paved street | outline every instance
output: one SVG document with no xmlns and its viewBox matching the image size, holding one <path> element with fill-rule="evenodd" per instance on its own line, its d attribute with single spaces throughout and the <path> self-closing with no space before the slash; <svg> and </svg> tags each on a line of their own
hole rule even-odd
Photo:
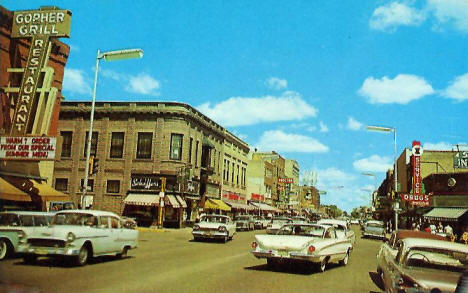
<svg viewBox="0 0 468 293">
<path fill-rule="evenodd" d="M 264 233 L 264 231 L 244 232 L 237 233 L 232 241 L 225 244 L 218 242 L 192 242 L 191 229 L 171 230 L 164 232 L 140 232 L 140 241 L 139 248 L 130 252 L 128 258 L 120 260 L 109 258 L 100 258 L 83 267 L 74 267 L 55 263 L 47 259 L 39 259 L 35 265 L 24 264 L 21 258 L 9 259 L 0 263 L 0 292 L 9 292 L 4 289 L 17 284 L 39 289 L 43 292 L 382 292 L 371 280 L 370 273 L 375 271 L 375 256 L 382 242 L 377 240 L 361 239 L 358 229 L 354 227 L 358 237 L 355 248 L 346 267 L 331 265 L 323 274 L 307 268 L 284 266 L 273 271 L 268 268 L 264 260 L 258 260 L 249 253 L 251 243 L 256 233 Z"/>
</svg>

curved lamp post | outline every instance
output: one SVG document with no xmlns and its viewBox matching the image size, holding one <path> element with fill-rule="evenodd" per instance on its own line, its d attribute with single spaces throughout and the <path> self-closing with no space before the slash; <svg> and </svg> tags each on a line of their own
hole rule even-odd
<svg viewBox="0 0 468 293">
<path fill-rule="evenodd" d="M 85 207 L 85 199 L 86 193 L 88 189 L 89 167 L 91 146 L 93 129 L 93 125 L 95 108 L 95 104 L 97 85 L 97 81 L 99 66 L 99 61 L 102 59 L 106 61 L 112 61 L 128 59 L 141 58 L 143 55 L 143 49 L 125 49 L 123 50 L 118 50 L 114 51 L 102 52 L 98 49 L 97 53 L 95 71 L 94 84 L 91 109 L 90 124 L 87 141 L 86 159 L 85 166 L 85 176 L 83 186 L 83 190 L 82 195 L 80 200 L 81 208 L 84 209 Z"/>
</svg>

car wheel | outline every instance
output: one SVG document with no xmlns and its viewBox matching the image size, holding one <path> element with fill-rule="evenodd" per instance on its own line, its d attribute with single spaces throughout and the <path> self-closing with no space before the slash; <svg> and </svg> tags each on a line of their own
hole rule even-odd
<svg viewBox="0 0 468 293">
<path fill-rule="evenodd" d="M 28 254 L 23 256 L 23 261 L 28 264 L 32 264 L 33 263 L 37 260 L 37 256 L 32 254 Z"/>
<path fill-rule="evenodd" d="M 9 243 L 4 239 L 0 239 L 0 260 L 4 259 L 5 258 L 10 254 Z"/>
<path fill-rule="evenodd" d="M 75 259 L 75 263 L 80 266 L 82 266 L 86 265 L 89 257 L 89 251 L 88 247 L 84 246 L 82 246 L 80 250 L 78 255 L 77 255 Z"/>
<path fill-rule="evenodd" d="M 124 247 L 121 253 L 117 254 L 117 257 L 120 258 L 126 258 L 128 253 L 128 247 Z"/>
<path fill-rule="evenodd" d="M 341 261 L 340 259 L 340 265 L 345 266 L 347 265 L 349 257 L 349 252 L 348 250 L 345 256 Z"/>
</svg>

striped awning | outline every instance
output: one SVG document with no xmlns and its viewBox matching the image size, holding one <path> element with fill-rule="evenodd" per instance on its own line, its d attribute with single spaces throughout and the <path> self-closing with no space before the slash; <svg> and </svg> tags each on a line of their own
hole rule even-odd
<svg viewBox="0 0 468 293">
<path fill-rule="evenodd" d="M 181 196 L 177 195 L 176 196 L 177 201 L 181 204 L 182 208 L 187 208 L 187 204 L 183 198 Z"/>
<path fill-rule="evenodd" d="M 166 201 L 165 201 L 166 203 L 174 208 L 180 208 L 181 206 L 174 195 L 166 195 Z"/>
<path fill-rule="evenodd" d="M 227 204 L 233 209 L 239 209 L 248 211 L 250 210 L 254 210 L 255 208 L 253 206 L 245 204 L 240 203 L 228 202 L 224 202 Z"/>
<path fill-rule="evenodd" d="M 128 205 L 153 206 L 159 206 L 159 195 L 157 194 L 153 194 L 133 193 L 129 193 L 127 197 L 125 198 L 124 203 Z"/>
<path fill-rule="evenodd" d="M 259 209 L 265 211 L 269 211 L 276 212 L 280 211 L 280 210 L 267 204 L 261 203 L 250 203 Z"/>
<path fill-rule="evenodd" d="M 436 220 L 451 221 L 456 221 L 468 211 L 468 208 L 434 208 L 423 216 L 426 218 L 432 219 Z"/>
</svg>

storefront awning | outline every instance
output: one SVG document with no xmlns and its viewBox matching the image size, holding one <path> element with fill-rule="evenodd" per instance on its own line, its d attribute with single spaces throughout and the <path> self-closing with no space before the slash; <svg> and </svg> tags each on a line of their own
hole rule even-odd
<svg viewBox="0 0 468 293">
<path fill-rule="evenodd" d="M 433 219 L 435 220 L 450 221 L 456 221 L 468 211 L 468 208 L 434 208 L 423 216 L 426 218 Z"/>
<path fill-rule="evenodd" d="M 266 211 L 278 212 L 282 210 L 280 210 L 267 204 L 261 203 L 250 203 L 259 209 L 265 211 Z"/>
<path fill-rule="evenodd" d="M 249 210 L 253 210 L 254 208 L 253 206 L 245 204 L 240 203 L 226 202 L 232 209 L 239 209 L 248 211 Z"/>
<path fill-rule="evenodd" d="M 205 202 L 204 208 L 207 209 L 217 209 L 225 211 L 231 211 L 231 207 L 226 204 L 221 200 L 217 199 L 207 199 Z"/>
<path fill-rule="evenodd" d="M 4 200 L 19 201 L 26 202 L 30 202 L 32 201 L 30 196 L 24 192 L 18 189 L 8 182 L 2 178 L 0 178 L 0 199 Z"/>
<path fill-rule="evenodd" d="M 41 197 L 43 201 L 71 201 L 71 200 L 70 196 L 54 189 L 52 186 L 46 184 L 35 180 L 30 181 L 34 184 L 33 185 L 38 191 L 37 195 Z"/>
<path fill-rule="evenodd" d="M 174 195 L 166 195 L 166 203 L 171 206 L 173 207 L 171 208 L 180 208 L 181 206 L 177 200 Z"/>
<path fill-rule="evenodd" d="M 181 204 L 182 208 L 187 208 L 187 204 L 183 198 L 181 196 L 177 195 L 176 196 L 177 201 Z"/>
<path fill-rule="evenodd" d="M 129 193 L 127 197 L 125 198 L 124 203 L 128 205 L 153 206 L 159 206 L 159 194 L 153 194 L 133 193 Z"/>
</svg>

